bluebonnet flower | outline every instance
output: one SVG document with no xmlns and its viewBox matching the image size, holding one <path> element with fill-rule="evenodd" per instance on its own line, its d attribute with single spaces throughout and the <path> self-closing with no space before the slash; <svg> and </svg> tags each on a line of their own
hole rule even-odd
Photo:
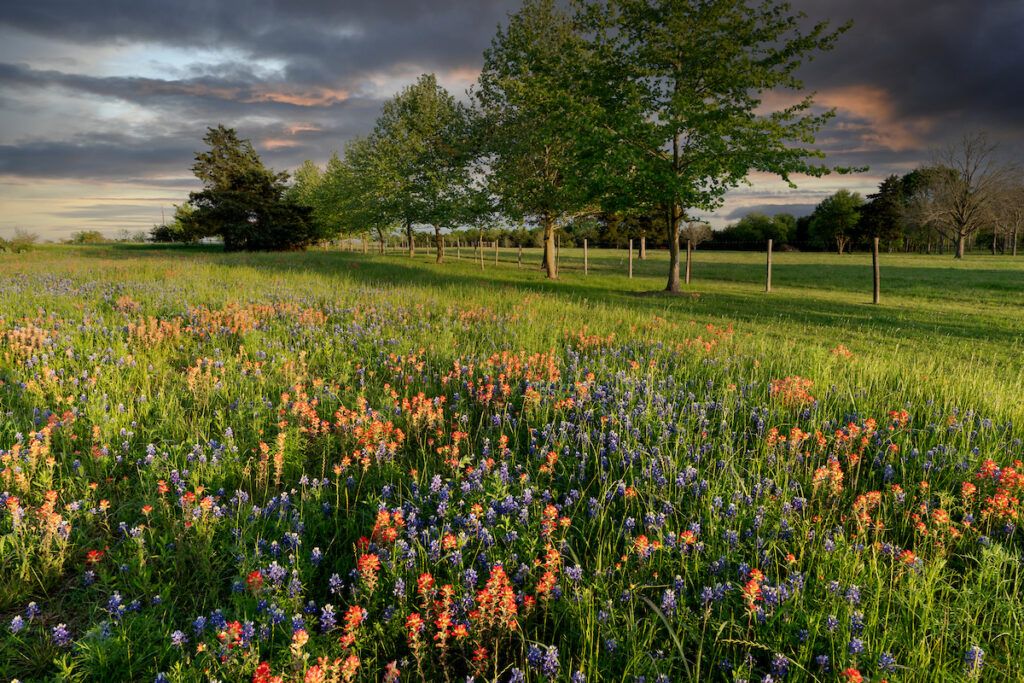
<svg viewBox="0 0 1024 683">
<path fill-rule="evenodd" d="M 186 634 L 180 630 L 175 630 L 171 635 L 171 642 L 173 646 L 181 647 L 188 643 L 188 638 Z"/>
<path fill-rule="evenodd" d="M 70 632 L 64 623 L 60 623 L 52 628 L 51 635 L 53 642 L 57 647 L 66 647 L 70 646 L 72 638 Z"/>
<path fill-rule="evenodd" d="M 10 631 L 14 634 L 18 633 L 23 629 L 25 624 L 24 620 L 21 615 L 17 615 L 13 617 L 10 623 Z"/>
<path fill-rule="evenodd" d="M 984 652 L 978 645 L 974 645 L 966 651 L 964 657 L 965 667 L 967 675 L 975 676 L 980 675 L 984 662 Z"/>
<path fill-rule="evenodd" d="M 676 592 L 672 589 L 665 589 L 661 601 L 661 609 L 667 613 L 674 613 L 677 606 L 677 599 Z"/>
<path fill-rule="evenodd" d="M 883 652 L 879 657 L 877 667 L 882 671 L 890 673 L 894 672 L 896 669 L 896 661 L 890 652 Z"/>
<path fill-rule="evenodd" d="M 862 653 L 864 650 L 864 645 L 862 640 L 858 638 L 852 638 L 848 645 L 848 650 L 851 655 L 856 655 Z"/>
<path fill-rule="evenodd" d="M 771 664 L 772 675 L 776 676 L 780 678 L 785 677 L 788 672 L 789 660 L 783 655 L 779 653 L 776 653 L 773 658 Z"/>
</svg>

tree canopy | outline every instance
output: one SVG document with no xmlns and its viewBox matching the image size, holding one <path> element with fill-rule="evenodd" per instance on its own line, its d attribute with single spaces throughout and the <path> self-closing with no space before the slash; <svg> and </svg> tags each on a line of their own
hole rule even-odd
<svg viewBox="0 0 1024 683">
<path fill-rule="evenodd" d="M 603 170 L 610 175 L 604 186 L 613 194 L 625 191 L 627 202 L 658 207 L 664 215 L 671 258 L 667 290 L 679 291 L 679 226 L 690 210 L 713 210 L 720 206 L 727 191 L 743 182 L 751 171 L 767 172 L 788 180 L 797 173 L 819 176 L 830 171 L 818 162 L 824 154 L 812 147 L 815 135 L 833 115 L 833 111 L 815 112 L 813 95 L 795 97 L 790 104 L 771 109 L 763 95 L 803 89 L 795 71 L 818 53 L 831 48 L 846 26 L 833 30 L 823 21 L 803 30 L 801 15 L 794 13 L 789 2 L 764 1 L 753 5 L 745 0 L 707 0 L 700 2 L 674 2 L 670 0 L 602 0 L 576 4 L 594 40 L 595 62 L 606 65 L 593 82 L 592 92 L 603 105 L 602 127 L 612 133 L 610 140 L 614 147 Z"/>
<path fill-rule="evenodd" d="M 190 219 L 199 227 L 197 233 L 203 236 L 221 236 L 226 250 L 275 250 L 304 248 L 326 236 L 310 218 L 310 208 L 299 204 L 287 195 L 287 173 L 279 173 L 265 167 L 249 141 L 238 137 L 235 130 L 220 125 L 209 129 L 204 139 L 209 149 L 197 154 L 192 169 L 197 178 L 203 182 L 203 190 L 191 193 L 189 201 L 194 210 Z"/>
</svg>

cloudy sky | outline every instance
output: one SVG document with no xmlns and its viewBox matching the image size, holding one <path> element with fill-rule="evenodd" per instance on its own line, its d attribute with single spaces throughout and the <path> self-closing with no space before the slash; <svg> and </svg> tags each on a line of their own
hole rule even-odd
<svg viewBox="0 0 1024 683">
<path fill-rule="evenodd" d="M 251 139 L 266 162 L 277 169 L 293 168 L 307 158 L 322 162 L 351 137 L 369 131 L 383 101 L 424 72 L 434 72 L 451 91 L 461 94 L 474 81 L 496 26 L 520 4 L 516 0 L 32 0 L 4 3 L 0 9 L 0 236 L 22 226 L 48 238 L 61 238 L 78 229 L 97 229 L 109 234 L 151 228 L 196 186 L 188 170 L 207 126 L 225 123 Z M 906 171 L 929 158 L 931 150 L 966 131 L 985 130 L 1008 149 L 1020 149 L 1024 136 L 1024 0 L 794 0 L 794 5 L 814 18 L 853 19 L 855 24 L 836 50 L 807 65 L 801 73 L 822 104 L 838 108 L 838 116 L 818 141 L 836 165 L 870 165 L 869 173 L 800 182 L 796 191 L 768 178 L 752 177 L 752 186 L 735 190 L 712 222 L 721 224 L 755 208 L 805 213 L 831 191 L 843 186 L 869 193 L 886 174 Z"/>
</svg>

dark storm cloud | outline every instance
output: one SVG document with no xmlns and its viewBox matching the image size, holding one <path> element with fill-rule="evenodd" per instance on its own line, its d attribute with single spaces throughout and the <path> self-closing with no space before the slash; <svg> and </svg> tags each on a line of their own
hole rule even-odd
<svg viewBox="0 0 1024 683">
<path fill-rule="evenodd" d="M 1020 82 L 1024 61 L 1024 2 L 1020 0 L 984 0 L 978 3 L 961 0 L 800 0 L 796 4 L 814 19 L 854 20 L 852 29 L 840 39 L 837 48 L 802 69 L 808 86 L 823 91 L 871 85 L 891 105 L 894 116 L 931 123 L 934 136 L 964 126 L 984 127 L 1019 134 L 1024 120 L 1024 89 Z"/>
<path fill-rule="evenodd" d="M 0 11 L 0 24 L 38 35 L 99 46 L 113 40 L 146 42 L 189 47 L 232 47 L 256 57 L 276 57 L 288 60 L 290 79 L 314 81 L 347 71 L 408 62 L 439 68 L 477 60 L 499 22 L 519 4 L 513 0 L 354 0 L 309 0 L 302 2 L 247 0 L 172 2 L 153 0 L 127 3 L 113 0 L 85 3 L 72 0 L 10 4 Z"/>
<path fill-rule="evenodd" d="M 196 143 L 182 139 L 134 139 L 126 137 L 106 135 L 82 136 L 68 141 L 31 141 L 18 144 L 0 145 L 0 175 L 12 175 L 34 177 L 111 179 L 124 177 L 128 172 L 138 177 L 164 173 L 170 168 L 189 168 L 195 153 Z"/>
</svg>

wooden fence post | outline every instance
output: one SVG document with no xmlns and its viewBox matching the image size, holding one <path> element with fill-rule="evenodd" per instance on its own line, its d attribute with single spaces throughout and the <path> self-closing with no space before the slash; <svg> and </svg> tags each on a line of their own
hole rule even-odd
<svg viewBox="0 0 1024 683">
<path fill-rule="evenodd" d="M 588 274 L 589 269 L 588 266 L 588 241 L 585 237 L 583 246 L 584 252 L 584 269 L 585 275 Z"/>
<path fill-rule="evenodd" d="M 495 265 L 498 265 L 499 259 L 499 241 L 495 239 L 494 246 L 495 261 Z"/>
<path fill-rule="evenodd" d="M 518 247 L 517 263 L 517 267 L 521 269 L 522 267 L 522 246 L 521 243 Z"/>
<path fill-rule="evenodd" d="M 633 239 L 629 239 L 629 245 L 628 249 L 629 253 L 628 262 L 628 277 L 631 279 L 633 276 Z"/>
<path fill-rule="evenodd" d="M 875 237 L 873 240 L 872 254 L 873 270 L 873 304 L 879 304 L 880 300 L 880 272 L 878 255 L 879 257 L 879 238 Z"/>
<path fill-rule="evenodd" d="M 691 281 L 691 268 L 693 245 L 691 240 L 687 240 L 686 262 L 685 267 L 685 283 L 688 285 Z"/>
<path fill-rule="evenodd" d="M 457 259 L 461 259 L 461 243 L 460 239 L 457 238 L 456 243 L 456 257 Z"/>
<path fill-rule="evenodd" d="M 767 246 L 767 260 L 766 283 L 766 287 L 765 291 L 770 293 L 772 290 L 772 263 L 773 243 L 773 239 L 768 239 Z"/>
</svg>

